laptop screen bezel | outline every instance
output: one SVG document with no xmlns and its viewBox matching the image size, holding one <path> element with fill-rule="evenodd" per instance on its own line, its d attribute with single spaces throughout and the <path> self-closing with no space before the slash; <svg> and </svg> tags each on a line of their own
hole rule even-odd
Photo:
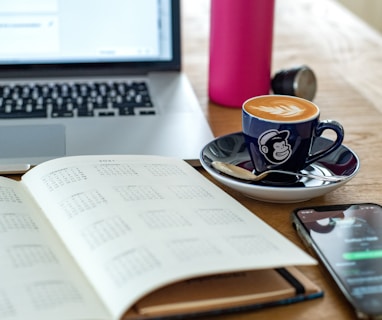
<svg viewBox="0 0 382 320">
<path fill-rule="evenodd" d="M 28 77 L 43 77 L 88 76 L 117 75 L 126 75 L 143 74 L 156 71 L 179 71 L 181 68 L 181 19 L 180 0 L 171 0 L 171 8 L 172 12 L 171 17 L 171 28 L 173 44 L 172 49 L 172 59 L 166 61 L 162 60 L 124 62 L 90 63 L 42 64 L 14 64 L 0 65 L 0 78 L 17 77 L 27 78 Z"/>
</svg>

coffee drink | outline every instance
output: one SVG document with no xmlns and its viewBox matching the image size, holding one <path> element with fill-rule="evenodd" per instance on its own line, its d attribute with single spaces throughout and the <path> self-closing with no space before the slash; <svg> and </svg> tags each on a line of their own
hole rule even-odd
<svg viewBox="0 0 382 320">
<path fill-rule="evenodd" d="M 319 113 L 318 107 L 314 104 L 307 100 L 294 97 L 292 98 L 288 96 L 274 95 L 276 96 L 269 95 L 267 96 L 260 96 L 255 99 L 251 99 L 245 102 L 243 108 L 248 114 L 268 121 L 287 122 L 292 122 L 308 120 L 317 117 Z"/>
<path fill-rule="evenodd" d="M 254 97 L 244 102 L 242 108 L 242 125 L 246 146 L 256 173 L 260 173 L 271 169 L 298 172 L 316 161 L 325 157 L 338 148 L 342 143 L 344 136 L 343 126 L 334 120 L 319 121 L 320 114 L 318 106 L 308 100 L 299 97 L 283 95 L 267 95 Z M 312 149 L 316 140 L 327 130 L 333 131 L 336 136 L 333 142 L 328 139 L 328 144 L 321 149 Z M 289 178 L 284 175 L 274 176 L 265 178 L 275 183 L 284 182 L 289 179 L 295 181 L 296 177 Z"/>
</svg>

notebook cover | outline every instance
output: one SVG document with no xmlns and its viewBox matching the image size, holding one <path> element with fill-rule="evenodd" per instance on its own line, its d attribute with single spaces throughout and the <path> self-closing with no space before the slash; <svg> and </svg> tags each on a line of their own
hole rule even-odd
<svg viewBox="0 0 382 320">
<path fill-rule="evenodd" d="M 323 296 L 322 290 L 295 268 L 289 267 L 287 268 L 249 271 L 209 276 L 183 281 L 160 289 L 148 295 L 142 299 L 130 310 L 125 315 L 123 319 L 169 319 L 181 316 L 186 317 L 251 310 L 285 304 L 290 304 Z"/>
</svg>

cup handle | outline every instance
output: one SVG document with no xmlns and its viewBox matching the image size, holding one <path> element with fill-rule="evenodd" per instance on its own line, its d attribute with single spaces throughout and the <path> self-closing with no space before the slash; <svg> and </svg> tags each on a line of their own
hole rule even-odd
<svg viewBox="0 0 382 320">
<path fill-rule="evenodd" d="M 316 153 L 309 155 L 305 163 L 306 166 L 326 156 L 341 146 L 344 138 L 344 130 L 341 124 L 334 120 L 324 120 L 317 125 L 314 133 L 316 137 L 320 137 L 325 130 L 333 130 L 336 134 L 336 140 L 327 148 L 323 150 L 317 151 Z"/>
</svg>

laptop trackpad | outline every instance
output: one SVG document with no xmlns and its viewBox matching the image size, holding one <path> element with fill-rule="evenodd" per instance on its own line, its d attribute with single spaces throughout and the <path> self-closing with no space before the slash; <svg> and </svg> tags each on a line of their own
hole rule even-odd
<svg viewBox="0 0 382 320">
<path fill-rule="evenodd" d="M 63 125 L 56 125 L 28 125 L 6 126 L 0 126 L 0 158 L 18 158 L 41 157 L 51 157 L 64 156 L 66 148 L 65 139 L 65 129 Z"/>
</svg>

